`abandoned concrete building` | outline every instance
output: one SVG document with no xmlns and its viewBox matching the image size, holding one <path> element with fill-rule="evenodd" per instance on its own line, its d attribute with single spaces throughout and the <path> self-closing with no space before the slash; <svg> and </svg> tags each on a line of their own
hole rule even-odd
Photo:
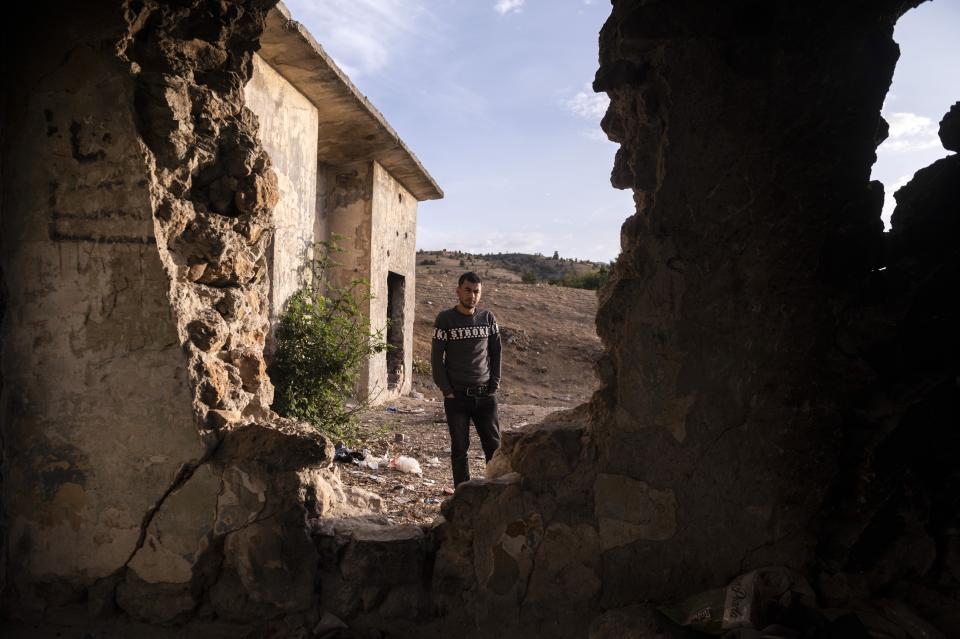
<svg viewBox="0 0 960 639">
<path fill-rule="evenodd" d="M 258 116 L 260 140 L 268 154 L 278 180 L 279 200 L 273 211 L 273 239 L 267 250 L 270 320 L 274 324 L 288 297 L 303 285 L 303 264 L 314 243 L 341 236 L 346 252 L 337 258 L 344 266 L 332 275 L 344 284 L 353 278 L 368 281 L 371 295 L 364 308 L 373 330 L 382 333 L 391 348 L 370 358 L 360 375 L 360 392 L 377 403 L 410 391 L 414 310 L 417 201 L 443 197 L 439 187 L 382 116 L 339 69 L 303 27 L 292 20 L 288 10 L 280 3 L 268 13 L 258 52 L 253 57 L 253 72 L 243 95 L 248 108 Z"/>
<path fill-rule="evenodd" d="M 807 579 L 805 594 L 767 606 L 787 628 L 802 618 L 830 637 L 959 637 L 960 612 L 960 367 L 960 157 L 955 152 L 922 170 L 899 191 L 890 234 L 879 223 L 882 188 L 868 176 L 887 127 L 879 113 L 898 57 L 893 24 L 920 0 L 800 0 L 788 3 L 616 0 L 602 32 L 595 88 L 611 97 L 602 128 L 620 147 L 612 170 L 612 186 L 634 190 L 636 209 L 621 230 L 622 252 L 600 297 L 597 325 L 606 353 L 596 368 L 602 386 L 587 406 L 505 439 L 485 478 L 461 484 L 430 527 L 387 525 L 366 517 L 363 493 L 343 486 L 331 470 L 332 444 L 308 426 L 276 416 L 263 353 L 275 308 L 293 281 L 279 281 L 280 244 L 323 236 L 322 223 L 369 224 L 364 262 L 381 293 L 404 267 L 381 254 L 410 239 L 374 227 L 439 191 L 387 127 L 270 0 L 95 1 L 26 4 L 4 32 L 0 236 L 2 512 L 0 543 L 3 634 L 12 637 L 687 637 L 660 617 L 658 606 L 725 585 L 746 572 L 774 565 Z M 291 148 L 279 119 L 315 113 L 316 145 Z M 944 148 L 960 151 L 960 104 L 939 125 Z M 282 94 L 288 109 L 272 109 L 270 82 L 297 88 Z M 336 142 L 373 135 L 366 152 Z"/>
</svg>

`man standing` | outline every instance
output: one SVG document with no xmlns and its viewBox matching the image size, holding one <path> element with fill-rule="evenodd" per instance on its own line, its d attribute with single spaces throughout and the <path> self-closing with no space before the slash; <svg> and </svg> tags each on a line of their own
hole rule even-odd
<svg viewBox="0 0 960 639">
<path fill-rule="evenodd" d="M 487 463 L 500 445 L 496 395 L 501 376 L 501 344 L 499 330 L 493 313 L 486 309 L 478 310 L 477 306 L 481 296 L 481 279 L 475 272 L 467 272 L 459 277 L 457 291 L 458 304 L 454 307 L 440 312 L 436 318 L 431 357 L 433 379 L 442 392 L 451 442 L 451 457 L 454 485 L 470 480 L 467 458 L 469 443 L 469 424 L 472 419 L 481 442 Z"/>
</svg>

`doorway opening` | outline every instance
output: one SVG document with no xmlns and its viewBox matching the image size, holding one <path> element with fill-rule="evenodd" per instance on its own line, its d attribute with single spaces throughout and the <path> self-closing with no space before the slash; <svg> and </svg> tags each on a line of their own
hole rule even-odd
<svg viewBox="0 0 960 639">
<path fill-rule="evenodd" d="M 404 363 L 405 359 L 404 344 L 404 324 L 405 310 L 404 306 L 405 294 L 405 276 L 392 272 L 388 272 L 387 279 L 387 340 L 388 348 L 386 356 L 387 360 L 388 389 L 395 390 L 402 386 L 404 378 Z"/>
</svg>

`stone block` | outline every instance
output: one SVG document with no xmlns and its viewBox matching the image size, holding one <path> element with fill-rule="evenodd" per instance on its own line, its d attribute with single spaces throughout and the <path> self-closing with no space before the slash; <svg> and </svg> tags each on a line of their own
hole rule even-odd
<svg viewBox="0 0 960 639">
<path fill-rule="evenodd" d="M 669 489 L 658 490 L 643 482 L 625 476 L 600 473 L 597 477 L 594 486 L 594 511 L 599 527 L 600 547 L 604 550 L 642 540 L 664 541 L 673 537 L 677 529 L 676 512 L 677 506 L 673 491 Z"/>
</svg>

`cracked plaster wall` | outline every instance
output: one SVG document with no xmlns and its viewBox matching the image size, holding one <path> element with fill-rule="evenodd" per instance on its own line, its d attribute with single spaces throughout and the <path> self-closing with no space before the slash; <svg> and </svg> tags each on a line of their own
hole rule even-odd
<svg viewBox="0 0 960 639">
<path fill-rule="evenodd" d="M 95 10 L 63 2 L 52 14 L 28 11 L 18 39 L 4 41 L 7 47 L 37 52 L 35 56 L 6 57 L 3 162 L 17 169 L 3 172 L 3 276 L 11 311 L 3 315 L 3 491 L 6 584 L 3 594 L 4 614 L 58 620 L 123 613 L 150 623 L 176 623 L 207 609 L 222 619 L 267 619 L 312 609 L 314 601 L 306 516 L 370 509 L 369 496 L 343 488 L 328 468 L 332 446 L 309 427 L 280 419 L 268 409 L 273 393 L 262 358 L 267 322 L 266 259 L 279 185 L 257 136 L 257 120 L 243 105 L 243 90 L 269 3 L 197 3 L 101 3 Z"/>
<path fill-rule="evenodd" d="M 594 400 L 593 437 L 603 472 L 625 477 L 621 498 L 646 501 L 645 520 L 624 542 L 604 550 L 604 603 L 625 605 L 636 591 L 656 599 L 673 598 L 725 582 L 740 572 L 764 565 L 809 566 L 814 558 L 821 509 L 837 469 L 845 400 L 865 385 L 869 375 L 836 344 L 842 309 L 878 262 L 881 248 L 880 184 L 868 181 L 881 126 L 879 114 L 898 54 L 892 35 L 894 22 L 907 7 L 903 2 L 803 3 L 763 11 L 747 2 L 721 6 L 703 2 L 672 13 L 661 3 L 618 3 L 601 35 L 601 64 L 594 86 L 612 97 L 602 128 L 620 145 L 612 175 L 614 186 L 634 189 L 637 212 L 622 225 L 623 253 L 601 298 L 597 326 L 609 354 L 601 369 L 602 389 Z"/>
<path fill-rule="evenodd" d="M 155 245 L 147 171 L 132 115 L 134 85 L 113 47 L 124 24 L 118 11 L 70 11 L 71 22 L 23 25 L 25 42 L 37 38 L 5 91 L 7 123 L 5 127 L 3 188 L 2 249 L 4 284 L 10 309 L 3 318 L 2 403 L 4 454 L 3 500 L 9 544 L 5 555 L 13 605 L 37 609 L 75 602 L 83 588 L 121 568 L 136 546 L 143 517 L 175 477 L 180 466 L 203 453 L 191 409 L 191 390 L 168 294 L 168 281 Z"/>
</svg>

